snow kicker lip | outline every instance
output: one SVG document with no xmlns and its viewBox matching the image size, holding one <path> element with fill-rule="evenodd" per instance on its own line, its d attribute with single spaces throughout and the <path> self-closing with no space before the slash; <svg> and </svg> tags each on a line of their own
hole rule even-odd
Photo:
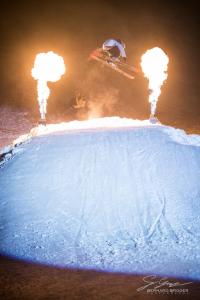
<svg viewBox="0 0 200 300">
<path fill-rule="evenodd" d="M 153 124 L 148 120 L 143 120 L 143 121 L 117 117 L 103 117 L 105 118 L 100 118 L 83 121 L 72 121 L 63 123 L 55 124 L 40 124 L 36 127 L 32 128 L 29 133 L 20 136 L 14 140 L 12 144 L 2 148 L 0 152 L 0 166 L 1 166 L 15 155 L 17 151 L 16 150 L 18 146 L 30 140 L 34 137 L 64 131 L 75 131 L 105 129 L 128 128 L 138 126 L 159 125 L 157 124 Z"/>
<path fill-rule="evenodd" d="M 53 133 L 65 131 L 79 131 L 104 129 L 106 130 L 111 129 L 130 128 L 135 127 L 152 126 L 160 126 L 164 127 L 165 132 L 176 142 L 186 145 L 200 146 L 200 139 L 198 135 L 190 134 L 192 135 L 187 135 L 184 130 L 178 129 L 171 127 L 162 125 L 157 118 L 146 120 L 136 120 L 127 118 L 113 117 L 105 117 L 103 118 L 91 119 L 83 121 L 76 121 L 76 120 L 68 122 L 55 124 L 48 124 L 46 125 L 40 124 L 36 127 L 32 128 L 29 133 L 18 137 L 12 144 L 3 148 L 0 153 L 0 167 L 7 161 L 11 159 L 17 152 L 16 150 L 18 146 L 30 140 L 34 137 L 37 136 L 47 135 Z"/>
<path fill-rule="evenodd" d="M 115 116 L 113 117 L 96 118 L 83 121 L 78 121 L 76 120 L 68 122 L 56 124 L 48 124 L 45 126 L 40 126 L 36 127 L 31 130 L 31 135 L 35 136 L 48 134 L 51 133 L 64 131 L 89 130 L 107 129 L 124 128 L 151 126 L 158 126 L 162 124 L 158 123 L 153 123 L 149 120 L 137 120 L 126 118 L 122 118 Z"/>
</svg>

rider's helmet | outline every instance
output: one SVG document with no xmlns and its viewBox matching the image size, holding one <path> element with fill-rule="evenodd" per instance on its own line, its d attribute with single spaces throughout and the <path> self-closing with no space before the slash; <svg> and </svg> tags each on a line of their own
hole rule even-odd
<svg viewBox="0 0 200 300">
<path fill-rule="evenodd" d="M 122 45 L 124 49 L 126 48 L 125 43 L 120 39 L 115 39 L 116 41 Z"/>
</svg>

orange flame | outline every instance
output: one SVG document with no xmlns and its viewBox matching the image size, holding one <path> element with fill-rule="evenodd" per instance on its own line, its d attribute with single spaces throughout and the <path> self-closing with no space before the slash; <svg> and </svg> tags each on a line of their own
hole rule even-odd
<svg viewBox="0 0 200 300">
<path fill-rule="evenodd" d="M 149 91 L 150 89 L 149 101 L 151 104 L 151 115 L 154 116 L 156 111 L 156 107 L 158 99 L 161 93 L 161 87 L 166 79 L 167 79 L 167 71 L 169 59 L 168 57 L 163 50 L 157 47 L 156 47 L 146 51 L 146 53 L 142 55 L 141 60 L 141 65 L 144 75 L 148 78 L 149 82 Z"/>
<path fill-rule="evenodd" d="M 38 102 L 39 102 L 41 118 L 45 120 L 47 102 L 48 96 L 49 98 L 50 91 L 47 84 L 48 81 L 53 82 L 54 82 L 58 81 L 65 72 L 65 66 L 64 61 L 62 57 L 50 51 L 51 52 L 37 54 L 35 60 L 34 67 L 32 70 L 32 75 L 35 80 L 38 80 L 37 91 L 38 89 Z"/>
</svg>

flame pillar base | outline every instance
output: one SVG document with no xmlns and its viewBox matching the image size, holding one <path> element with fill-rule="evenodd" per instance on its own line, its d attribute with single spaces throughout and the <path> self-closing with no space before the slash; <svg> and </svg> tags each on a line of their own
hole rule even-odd
<svg viewBox="0 0 200 300">
<path fill-rule="evenodd" d="M 45 120 L 46 119 L 46 115 L 47 101 L 46 99 L 41 99 L 39 102 L 39 108 L 41 119 Z"/>
</svg>

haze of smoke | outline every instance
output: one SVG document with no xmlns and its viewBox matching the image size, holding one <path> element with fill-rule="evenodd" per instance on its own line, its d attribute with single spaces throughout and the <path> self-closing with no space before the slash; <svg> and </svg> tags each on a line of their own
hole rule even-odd
<svg viewBox="0 0 200 300">
<path fill-rule="evenodd" d="M 101 91 L 95 96 L 91 96 L 91 99 L 88 104 L 88 117 L 91 118 L 96 118 L 104 116 L 106 114 L 111 114 L 114 109 L 114 106 L 117 104 L 118 100 L 118 96 L 119 92 L 117 89 L 113 88 L 109 88 L 109 89 Z"/>
<path fill-rule="evenodd" d="M 87 118 L 97 118 L 112 114 L 113 115 L 116 106 L 119 100 L 119 90 L 115 87 L 114 87 L 108 82 L 108 78 L 106 74 L 102 74 L 102 70 L 98 66 L 93 68 L 87 73 L 87 77 L 85 79 L 82 83 L 81 88 L 82 93 L 86 95 L 87 99 L 87 112 L 86 110 Z"/>
</svg>

